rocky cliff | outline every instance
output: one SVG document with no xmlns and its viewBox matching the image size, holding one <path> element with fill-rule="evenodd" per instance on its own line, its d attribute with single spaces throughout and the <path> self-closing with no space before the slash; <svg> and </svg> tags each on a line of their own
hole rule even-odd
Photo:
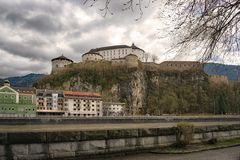
<svg viewBox="0 0 240 160">
<path fill-rule="evenodd" d="M 60 89 L 69 90 L 95 92 L 101 92 L 103 96 L 103 101 L 118 101 L 126 103 L 126 109 L 127 113 L 135 115 L 144 114 L 151 114 L 158 115 L 164 113 L 178 112 L 180 107 L 183 112 L 191 111 L 195 108 L 199 108 L 200 103 L 202 103 L 207 99 L 198 100 L 197 95 L 201 94 L 202 97 L 207 96 L 208 81 L 206 75 L 200 71 L 198 72 L 194 71 L 176 72 L 165 72 L 157 70 L 149 70 L 145 68 L 142 65 L 137 68 L 119 67 L 114 67 L 105 62 L 97 63 L 73 64 L 64 70 L 56 74 L 47 76 L 34 84 L 37 88 Z M 188 98 L 192 95 L 191 99 Z"/>
</svg>

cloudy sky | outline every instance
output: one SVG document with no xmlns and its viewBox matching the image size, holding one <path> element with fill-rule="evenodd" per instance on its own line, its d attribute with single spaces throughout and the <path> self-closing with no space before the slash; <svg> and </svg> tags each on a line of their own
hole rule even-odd
<svg viewBox="0 0 240 160">
<path fill-rule="evenodd" d="M 139 47 L 150 53 L 155 54 L 159 56 L 160 61 L 167 59 L 172 59 L 174 55 L 166 53 L 170 46 L 170 39 L 163 36 L 164 23 L 159 18 L 159 8 L 161 1 L 155 2 L 147 8 L 143 7 L 144 14 L 140 20 L 137 21 L 134 19 L 139 18 L 140 14 L 136 8 L 135 12 L 127 11 L 122 11 L 122 5 L 117 4 L 124 1 L 120 0 L 111 4 L 111 9 L 114 14 L 103 17 L 103 13 L 98 10 L 104 6 L 100 1 L 92 7 L 89 7 L 90 4 L 83 5 L 83 0 L 7 0 L 0 0 L 0 78 L 19 75 L 25 75 L 29 73 L 49 73 L 51 69 L 51 59 L 62 54 L 77 62 L 81 60 L 81 55 L 93 48 L 104 46 L 122 44 L 131 45 L 132 41 Z"/>
</svg>

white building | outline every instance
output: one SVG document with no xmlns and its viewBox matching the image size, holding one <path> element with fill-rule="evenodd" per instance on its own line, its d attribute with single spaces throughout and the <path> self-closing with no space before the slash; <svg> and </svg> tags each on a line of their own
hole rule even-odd
<svg viewBox="0 0 240 160">
<path fill-rule="evenodd" d="M 124 45 L 120 45 L 110 46 L 98 48 L 92 49 L 88 52 L 82 55 L 82 58 L 83 62 L 87 60 L 87 59 L 96 60 L 99 58 L 100 59 L 99 55 L 101 55 L 104 60 L 110 61 L 113 59 L 118 59 L 123 58 L 130 54 L 133 54 L 137 56 L 139 60 L 143 62 L 144 60 L 145 55 L 145 51 L 144 50 L 137 47 L 133 44 L 130 46 Z M 93 54 L 98 54 L 98 56 L 96 55 Z"/>
<path fill-rule="evenodd" d="M 104 102 L 103 105 L 103 116 L 124 116 L 125 114 L 125 103 L 113 102 Z"/>
<path fill-rule="evenodd" d="M 81 92 L 68 91 L 64 91 L 65 101 L 65 116 L 70 116 L 89 117 L 101 117 L 102 115 L 102 101 L 101 96 L 99 93 Z"/>
<path fill-rule="evenodd" d="M 62 56 L 55 58 L 54 58 L 50 61 L 52 61 L 52 73 L 53 73 L 64 68 L 68 65 L 74 62 L 70 59 L 62 55 Z"/>
</svg>

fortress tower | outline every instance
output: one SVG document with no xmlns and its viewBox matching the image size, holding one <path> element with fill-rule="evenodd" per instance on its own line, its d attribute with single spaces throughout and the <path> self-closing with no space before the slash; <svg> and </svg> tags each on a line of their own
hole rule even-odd
<svg viewBox="0 0 240 160">
<path fill-rule="evenodd" d="M 52 72 L 51 72 L 52 74 L 64 68 L 68 65 L 74 62 L 70 59 L 62 55 L 62 56 L 55 58 L 54 58 L 50 61 L 52 61 Z"/>
</svg>

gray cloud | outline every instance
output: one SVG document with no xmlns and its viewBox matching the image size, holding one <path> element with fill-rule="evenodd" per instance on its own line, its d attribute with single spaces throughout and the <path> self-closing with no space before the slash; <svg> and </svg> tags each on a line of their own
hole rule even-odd
<svg viewBox="0 0 240 160">
<path fill-rule="evenodd" d="M 32 29 L 42 33 L 46 33 L 47 34 L 52 33 L 56 33 L 62 30 L 62 25 L 51 16 L 47 15 L 39 15 L 35 16 L 26 20 L 25 24 L 22 26 L 28 29 Z"/>
<path fill-rule="evenodd" d="M 30 45 L 26 43 L 22 42 L 11 41 L 6 39 L 2 37 L 0 37 L 0 49 L 5 51 L 11 54 L 20 56 L 25 57 L 30 59 L 45 60 L 49 60 L 49 54 L 51 54 L 50 52 L 43 48 L 38 48 L 37 44 L 36 46 Z"/>
<path fill-rule="evenodd" d="M 49 73 L 51 69 L 51 59 L 62 54 L 76 61 L 80 60 L 82 54 L 93 48 L 109 45 L 121 44 L 125 44 L 129 45 L 133 42 L 147 52 L 154 53 L 159 55 L 165 51 L 169 42 L 164 42 L 156 38 L 157 29 L 162 23 L 153 16 L 157 14 L 159 2 L 144 10 L 144 16 L 138 21 L 134 20 L 139 17 L 139 10 L 134 7 L 134 12 L 128 11 L 123 12 L 120 4 L 125 1 L 112 1 L 111 9 L 114 13 L 114 16 L 109 15 L 105 17 L 100 16 L 104 14 L 98 10 L 103 7 L 103 1 L 99 1 L 99 3 L 92 7 L 82 5 L 82 1 L 76 0 L 26 0 L 22 1 L 14 0 L 8 1 L 4 0 L 0 0 L 0 56 L 5 57 L 0 60 L 0 77 L 22 75 L 33 72 L 40 73 Z"/>
</svg>

